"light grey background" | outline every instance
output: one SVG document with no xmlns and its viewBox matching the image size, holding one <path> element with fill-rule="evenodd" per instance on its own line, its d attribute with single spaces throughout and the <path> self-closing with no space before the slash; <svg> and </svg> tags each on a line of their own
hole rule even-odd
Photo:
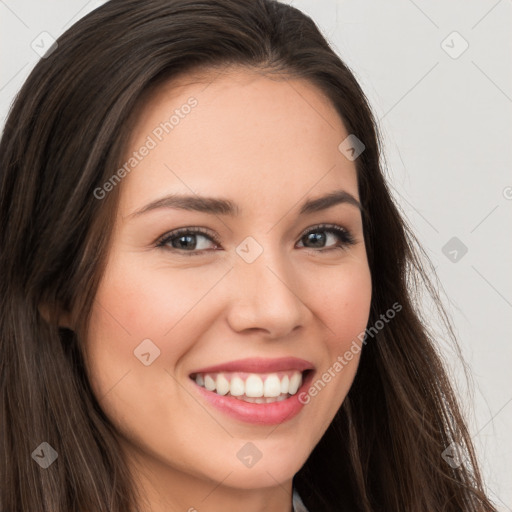
<svg viewBox="0 0 512 512">
<path fill-rule="evenodd" d="M 318 24 L 337 52 L 354 72 L 370 100 L 384 136 L 388 175 L 396 198 L 435 266 L 445 293 L 442 297 L 453 319 L 464 355 L 471 369 L 473 383 L 467 388 L 454 351 L 443 342 L 443 332 L 439 331 L 440 342 L 467 412 L 470 430 L 478 451 L 489 493 L 500 511 L 512 511 L 512 379 L 512 274 L 509 267 L 512 257 L 512 150 L 512 73 L 512 0 L 432 2 L 405 0 L 346 0 L 287 0 L 293 5 L 308 13 Z M 0 0 L 0 125 L 3 126 L 11 101 L 39 58 L 37 51 L 102 2 L 81 0 Z M 432 309 L 425 303 L 426 315 L 430 317 Z M 445 245 L 455 236 L 455 245 Z"/>
</svg>

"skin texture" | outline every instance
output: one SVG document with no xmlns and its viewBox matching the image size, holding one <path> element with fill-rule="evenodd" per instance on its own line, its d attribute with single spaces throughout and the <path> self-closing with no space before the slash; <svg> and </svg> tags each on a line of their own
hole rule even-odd
<svg viewBox="0 0 512 512">
<path fill-rule="evenodd" d="M 303 80 L 276 78 L 244 69 L 211 76 L 208 80 L 189 75 L 164 86 L 151 96 L 135 125 L 126 159 L 141 147 L 157 126 L 194 96 L 199 103 L 159 142 L 139 164 L 120 182 L 121 196 L 107 267 L 94 303 L 90 332 L 86 343 L 88 375 L 99 404 L 116 427 L 141 493 L 141 511 L 239 511 L 241 502 L 245 511 L 291 511 L 292 480 L 326 430 L 352 384 L 361 354 L 357 354 L 294 418 L 276 426 L 260 426 L 233 419 L 197 397 L 189 375 L 192 370 L 241 358 L 297 356 L 314 363 L 317 379 L 344 353 L 367 325 L 371 298 L 371 283 L 359 209 L 349 204 L 339 204 L 326 210 L 298 217 L 300 204 L 341 188 L 359 199 L 355 165 L 337 149 L 348 134 L 334 108 L 316 87 Z M 233 217 L 166 208 L 129 217 L 148 203 L 171 193 L 223 197 L 237 203 L 241 213 Z M 197 234 L 196 255 L 189 257 L 190 249 L 156 247 L 158 239 L 174 229 L 199 226 L 218 236 L 221 244 Z M 312 244 L 302 233 L 320 223 L 332 223 L 349 230 L 356 244 L 325 251 L 344 242 L 321 228 L 312 231 L 327 235 L 325 246 Z M 250 235 L 264 250 L 250 265 L 238 255 L 235 248 Z M 151 339 L 161 354 L 147 367 L 133 353 L 144 339 Z M 250 440 L 263 456 L 249 469 L 236 454 Z"/>
</svg>

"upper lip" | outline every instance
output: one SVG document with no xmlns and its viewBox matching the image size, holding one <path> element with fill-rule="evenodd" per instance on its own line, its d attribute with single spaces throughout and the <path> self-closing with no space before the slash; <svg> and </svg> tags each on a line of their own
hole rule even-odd
<svg viewBox="0 0 512 512">
<path fill-rule="evenodd" d="M 314 369 L 314 365 L 310 362 L 306 360 L 294 357 L 283 357 L 274 359 L 264 358 L 249 358 L 236 360 L 194 370 L 191 374 L 206 373 L 216 373 L 224 371 L 231 372 L 239 371 L 253 373 L 267 373 L 279 371 L 294 370 L 302 371 Z"/>
</svg>

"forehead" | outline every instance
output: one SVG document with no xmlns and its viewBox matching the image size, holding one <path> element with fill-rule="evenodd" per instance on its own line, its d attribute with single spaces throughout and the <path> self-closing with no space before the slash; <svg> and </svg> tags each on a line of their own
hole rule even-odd
<svg viewBox="0 0 512 512">
<path fill-rule="evenodd" d="M 357 197 L 357 181 L 354 163 L 343 156 L 337 147 L 349 135 L 333 105 L 316 86 L 305 80 L 266 74 L 246 69 L 236 69 L 228 71 L 186 75 L 162 85 L 147 95 L 139 110 L 125 157 L 130 171 L 123 180 L 120 206 L 124 217 L 145 202 L 169 192 L 235 196 L 239 204 L 254 205 L 254 197 L 259 196 L 259 204 L 281 201 L 288 196 L 296 201 L 311 190 L 313 195 L 341 187 Z"/>
</svg>

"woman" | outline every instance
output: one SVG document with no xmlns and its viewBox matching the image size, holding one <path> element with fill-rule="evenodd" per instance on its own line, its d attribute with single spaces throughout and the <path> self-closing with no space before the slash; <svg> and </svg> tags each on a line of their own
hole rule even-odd
<svg viewBox="0 0 512 512">
<path fill-rule="evenodd" d="M 441 319 L 451 329 L 435 291 L 422 268 L 414 238 L 391 199 L 379 165 L 379 139 L 368 102 L 352 74 L 330 48 L 312 21 L 297 9 L 272 1 L 112 0 L 74 25 L 34 68 L 12 107 L 0 145 L 1 173 L 1 429 L 0 510 L 5 511 L 290 511 L 494 511 L 486 496 L 468 431 L 435 345 L 414 304 L 420 277 L 437 303 Z"/>
</svg>

